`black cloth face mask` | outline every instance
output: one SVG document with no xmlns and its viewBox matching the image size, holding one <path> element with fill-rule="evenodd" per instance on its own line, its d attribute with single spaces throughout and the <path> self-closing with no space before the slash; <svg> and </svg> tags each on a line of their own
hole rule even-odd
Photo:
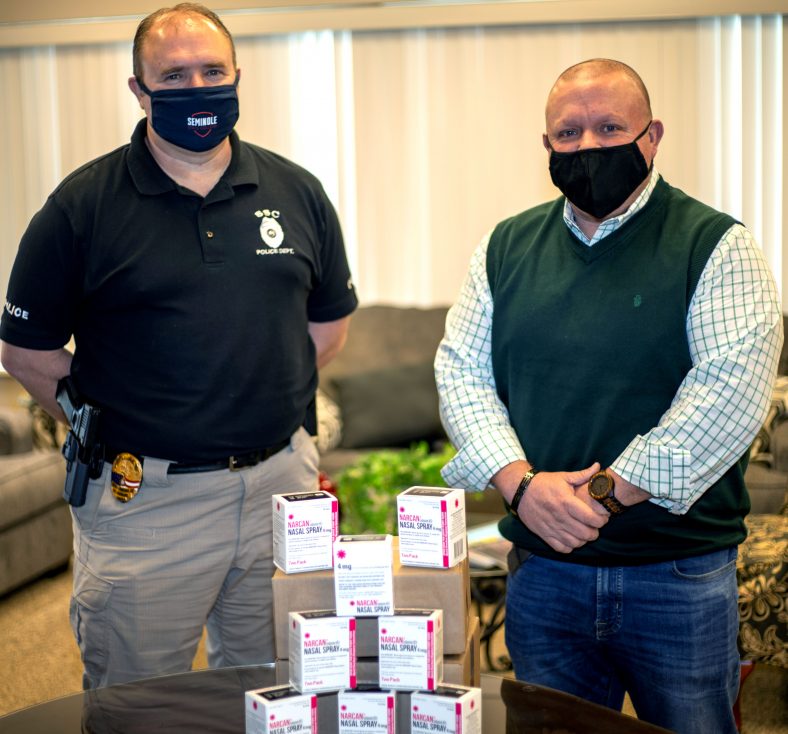
<svg viewBox="0 0 788 734">
<path fill-rule="evenodd" d="M 227 85 L 176 88 L 152 91 L 138 78 L 140 89 L 151 98 L 151 125 L 158 135 L 176 146 L 195 152 L 203 152 L 215 147 L 231 133 L 239 117 L 237 86 L 240 78 L 237 74 L 234 83 Z"/>
<path fill-rule="evenodd" d="M 636 142 L 645 135 L 651 125 L 651 120 L 645 128 L 631 143 L 615 146 L 584 149 L 565 153 L 557 152 L 551 147 L 549 167 L 552 181 L 573 205 L 599 219 L 618 208 L 644 180 L 651 170 Z"/>
</svg>

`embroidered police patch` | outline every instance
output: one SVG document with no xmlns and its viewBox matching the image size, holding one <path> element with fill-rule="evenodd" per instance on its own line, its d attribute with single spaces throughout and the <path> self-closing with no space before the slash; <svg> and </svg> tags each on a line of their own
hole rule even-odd
<svg viewBox="0 0 788 734">
<path fill-rule="evenodd" d="M 262 220 L 260 226 L 260 234 L 263 241 L 266 245 L 272 248 L 278 248 L 282 243 L 284 239 L 284 233 L 281 226 L 277 220 L 272 217 L 266 216 Z"/>
</svg>

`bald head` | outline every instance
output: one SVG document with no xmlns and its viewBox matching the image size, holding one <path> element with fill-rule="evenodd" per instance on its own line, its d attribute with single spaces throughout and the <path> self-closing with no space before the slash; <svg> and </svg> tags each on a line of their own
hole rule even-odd
<svg viewBox="0 0 788 734">
<path fill-rule="evenodd" d="M 549 120 L 552 105 L 568 90 L 590 86 L 603 80 L 616 80 L 625 86 L 631 86 L 631 97 L 629 101 L 632 106 L 638 108 L 644 119 L 652 119 L 652 115 L 650 99 L 647 89 L 641 78 L 634 69 L 620 61 L 602 58 L 595 58 L 578 63 L 566 69 L 558 78 L 554 84 L 548 96 L 546 111 L 546 116 Z"/>
</svg>

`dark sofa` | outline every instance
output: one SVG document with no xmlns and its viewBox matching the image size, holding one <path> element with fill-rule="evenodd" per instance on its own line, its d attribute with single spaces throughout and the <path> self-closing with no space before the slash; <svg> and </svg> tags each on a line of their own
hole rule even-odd
<svg viewBox="0 0 788 734">
<path fill-rule="evenodd" d="M 321 371 L 318 416 L 320 427 L 321 469 L 331 476 L 369 451 L 384 448 L 406 447 L 422 439 L 431 442 L 444 437 L 438 413 L 438 402 L 433 370 L 434 356 L 442 336 L 448 307 L 421 308 L 373 305 L 359 308 L 352 318 L 348 339 L 344 350 Z"/>
</svg>

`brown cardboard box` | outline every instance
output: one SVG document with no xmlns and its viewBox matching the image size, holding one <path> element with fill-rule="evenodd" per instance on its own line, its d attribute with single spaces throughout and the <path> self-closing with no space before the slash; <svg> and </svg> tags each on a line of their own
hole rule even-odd
<svg viewBox="0 0 788 734">
<path fill-rule="evenodd" d="M 399 562 L 398 538 L 394 537 L 393 550 L 393 570 L 394 604 L 398 608 L 442 609 L 444 614 L 444 655 L 459 655 L 465 650 L 468 633 L 468 622 L 470 607 L 470 579 L 467 559 L 449 569 L 402 566 Z M 283 660 L 289 658 L 288 614 L 292 611 L 309 611 L 335 608 L 333 571 L 318 571 L 287 575 L 277 568 L 273 581 L 276 657 Z M 357 617 L 357 650 L 360 658 L 377 655 L 377 618 Z"/>
<path fill-rule="evenodd" d="M 481 625 L 479 617 L 471 616 L 469 624 L 469 632 L 465 651 L 458 655 L 444 656 L 444 682 L 461 685 L 480 687 L 481 663 L 480 641 L 481 631 Z M 451 672 L 451 680 L 447 674 L 447 670 Z M 453 674 L 456 669 L 457 675 Z"/>
<path fill-rule="evenodd" d="M 465 648 L 461 654 L 453 655 L 445 655 L 443 661 L 443 682 L 452 684 L 470 686 L 479 686 L 481 669 L 480 650 L 480 622 L 478 617 L 474 616 L 470 618 Z M 357 659 L 356 675 L 359 684 L 365 684 L 378 685 L 378 665 L 377 656 L 371 657 Z M 275 668 L 277 684 L 284 684 L 289 682 L 289 661 L 285 659 L 277 659 Z"/>
</svg>

